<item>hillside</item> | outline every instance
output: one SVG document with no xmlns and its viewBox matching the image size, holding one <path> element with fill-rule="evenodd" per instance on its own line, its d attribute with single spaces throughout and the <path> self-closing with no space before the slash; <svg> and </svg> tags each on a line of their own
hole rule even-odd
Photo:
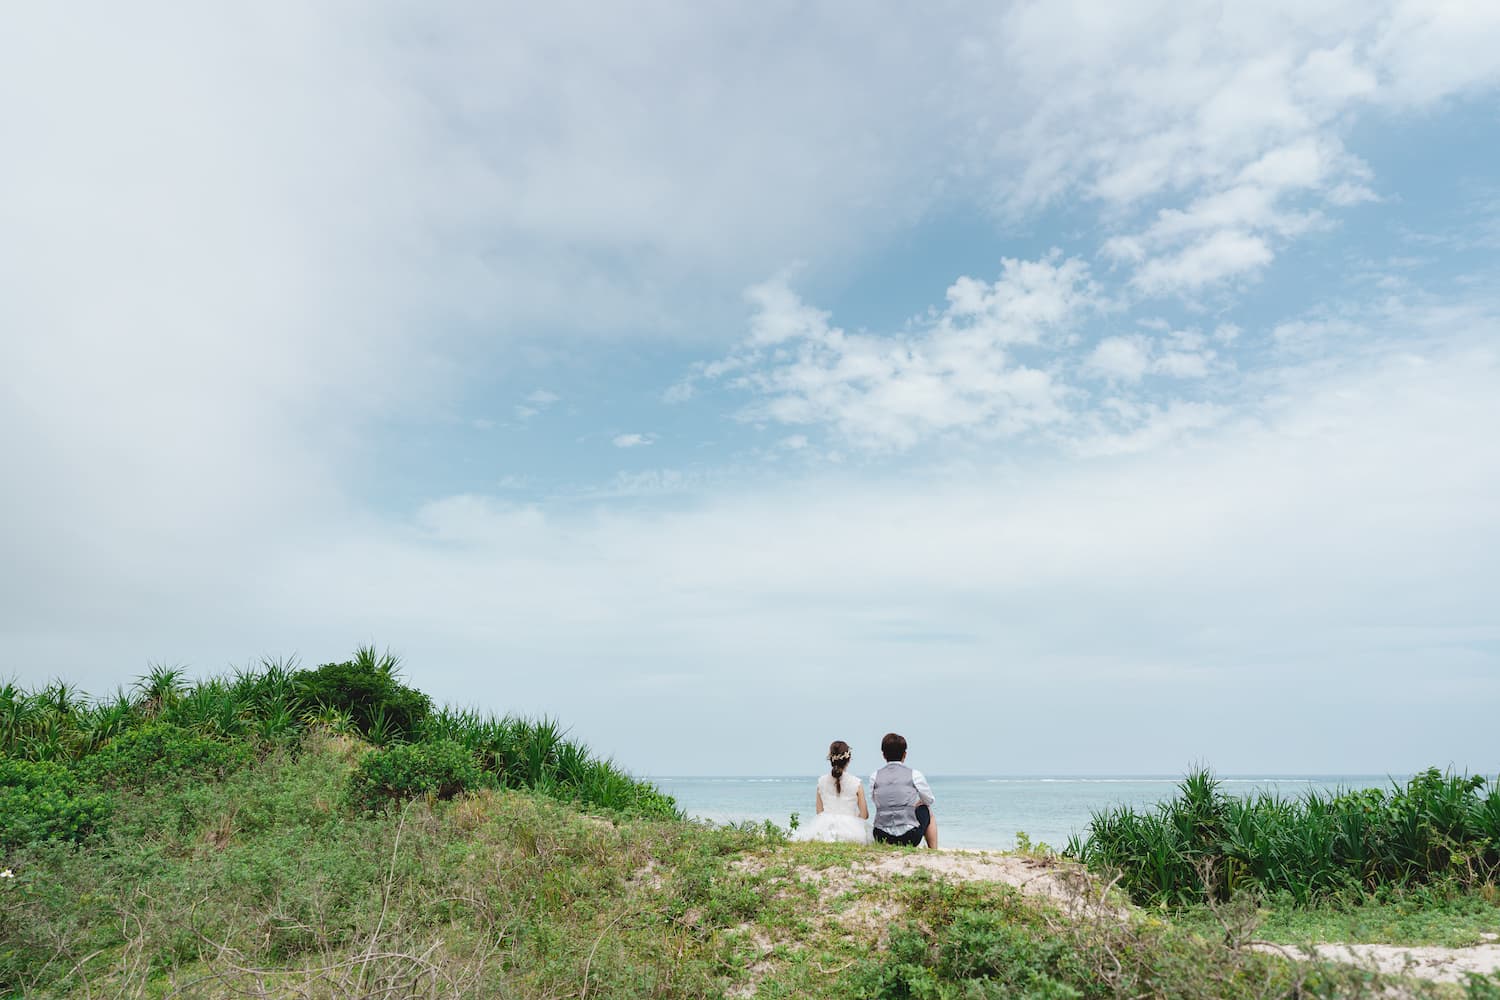
<svg viewBox="0 0 1500 1000">
<path fill-rule="evenodd" d="M 393 668 L 367 652 L 333 670 L 266 669 L 196 685 L 154 674 L 111 709 L 58 691 L 5 693 L 0 821 L 0 993 L 33 997 L 1085 997 L 1152 996 L 1219 997 L 1410 995 L 1436 990 L 1492 997 L 1500 982 L 1474 980 L 1465 987 L 1383 980 L 1370 963 L 1299 961 L 1253 942 L 1268 935 L 1255 908 L 1236 901 L 1193 913 L 1140 909 L 1079 866 L 1051 857 L 906 852 L 901 849 L 790 843 L 776 828 L 715 828 L 681 819 L 669 799 L 563 737 L 557 725 L 472 717 L 422 706 Z M 1472 896 L 1443 912 L 1445 930 L 1488 926 L 1496 908 Z M 302 701 L 320 673 L 366 695 L 337 705 Z"/>
</svg>

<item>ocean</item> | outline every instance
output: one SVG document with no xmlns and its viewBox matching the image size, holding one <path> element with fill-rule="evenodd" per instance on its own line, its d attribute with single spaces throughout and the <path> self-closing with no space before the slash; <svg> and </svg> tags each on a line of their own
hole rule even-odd
<svg viewBox="0 0 1500 1000">
<path fill-rule="evenodd" d="M 1173 796 L 1182 776 L 1076 777 L 997 776 L 993 777 L 947 777 L 929 774 L 942 847 L 1008 850 L 1015 845 L 1017 831 L 1024 831 L 1033 843 L 1044 842 L 1060 851 L 1073 833 L 1086 833 L 1091 811 L 1120 803 L 1144 809 Z M 815 777 L 665 777 L 651 779 L 691 816 L 716 823 L 760 822 L 768 820 L 785 829 L 793 812 L 806 822 L 814 813 Z M 1223 791 L 1239 796 L 1267 790 L 1288 798 L 1314 791 L 1376 787 L 1390 788 L 1393 780 L 1404 781 L 1404 776 L 1366 775 L 1262 776 L 1220 776 Z"/>
</svg>

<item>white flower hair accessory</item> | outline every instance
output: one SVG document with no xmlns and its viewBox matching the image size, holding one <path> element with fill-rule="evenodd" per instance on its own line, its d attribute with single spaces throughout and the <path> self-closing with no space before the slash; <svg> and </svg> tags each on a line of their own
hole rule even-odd
<svg viewBox="0 0 1500 1000">
<path fill-rule="evenodd" d="M 842 761 L 846 762 L 850 760 L 852 755 L 852 748 L 839 754 L 830 754 L 827 759 L 832 763 L 836 763 Z"/>
</svg>

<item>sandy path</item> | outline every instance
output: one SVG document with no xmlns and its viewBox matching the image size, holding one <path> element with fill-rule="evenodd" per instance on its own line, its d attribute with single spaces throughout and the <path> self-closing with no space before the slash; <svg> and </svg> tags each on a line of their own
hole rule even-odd
<svg viewBox="0 0 1500 1000">
<path fill-rule="evenodd" d="M 1126 909 L 1100 905 L 1099 896 L 1102 888 L 1077 864 L 1060 860 L 1042 860 L 1009 854 L 949 849 L 872 852 L 850 864 L 820 869 L 800 868 L 797 875 L 819 886 L 820 895 L 825 901 L 873 877 L 908 876 L 923 872 L 937 878 L 960 881 L 984 881 L 1010 885 L 1024 894 L 1045 897 L 1072 912 L 1102 912 L 1125 920 L 1128 914 Z"/>
<path fill-rule="evenodd" d="M 1279 952 L 1294 958 L 1316 958 L 1353 964 L 1376 970 L 1383 974 L 1409 976 L 1437 982 L 1461 983 L 1468 973 L 1487 975 L 1500 971 L 1500 944 L 1487 944 L 1461 948 L 1450 948 L 1434 946 L 1403 946 L 1383 944 L 1321 944 L 1306 948 L 1259 944 L 1262 950 Z"/>
<path fill-rule="evenodd" d="M 987 881 L 1008 884 L 1027 894 L 1045 896 L 1057 901 L 1068 902 L 1075 900 L 1086 882 L 1080 867 L 1069 863 L 1042 861 L 1022 856 L 965 850 L 920 850 L 895 853 L 881 853 L 859 867 L 864 871 L 888 875 L 912 875 L 919 871 L 961 881 Z"/>
</svg>

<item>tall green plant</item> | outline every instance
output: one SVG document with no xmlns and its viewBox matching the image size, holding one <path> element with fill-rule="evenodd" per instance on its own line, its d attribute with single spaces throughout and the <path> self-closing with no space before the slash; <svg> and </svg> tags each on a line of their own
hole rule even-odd
<svg viewBox="0 0 1500 1000">
<path fill-rule="evenodd" d="M 1139 903 L 1175 905 L 1194 903 L 1206 896 L 1222 900 L 1246 888 L 1288 893 L 1299 904 L 1338 894 L 1451 881 L 1466 887 L 1495 882 L 1500 872 L 1500 792 L 1484 792 L 1485 778 L 1428 770 L 1385 793 L 1378 789 L 1329 794 L 1313 792 L 1291 802 L 1266 793 L 1242 799 L 1225 796 L 1210 774 L 1198 770 L 1186 776 L 1175 798 L 1143 813 L 1123 806 L 1094 812 L 1087 838 L 1073 838 L 1067 852 L 1096 868 L 1119 871 L 1123 885 Z"/>
<path fill-rule="evenodd" d="M 431 699 L 425 694 L 399 681 L 399 659 L 388 653 L 380 655 L 371 647 L 361 647 L 351 661 L 325 664 L 313 670 L 298 671 L 293 675 L 295 695 L 304 704 L 346 712 L 361 732 L 369 736 L 373 731 L 385 742 L 410 739 L 417 735 L 432 708 Z"/>
</svg>

